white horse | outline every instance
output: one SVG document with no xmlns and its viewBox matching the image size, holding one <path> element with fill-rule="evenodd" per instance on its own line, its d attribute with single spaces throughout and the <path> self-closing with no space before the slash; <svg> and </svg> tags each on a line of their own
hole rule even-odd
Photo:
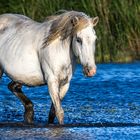
<svg viewBox="0 0 140 140">
<path fill-rule="evenodd" d="M 95 50 L 95 44 L 96 36 L 95 31 L 93 28 L 98 22 L 98 17 L 92 18 L 81 12 L 71 11 L 59 15 L 46 22 L 40 23 L 34 21 L 27 17 L 21 15 L 13 14 L 6 14 L 0 15 L 0 79 L 4 73 L 12 80 L 8 86 L 11 91 L 20 99 L 23 104 L 25 109 L 24 118 L 27 123 L 33 123 L 34 110 L 33 109 L 33 103 L 23 94 L 22 89 L 22 85 L 33 86 L 48 85 L 49 93 L 52 99 L 52 103 L 49 115 L 48 122 L 53 123 L 55 116 L 58 118 L 59 124 L 63 124 L 64 112 L 61 105 L 61 101 L 64 97 L 69 87 L 69 84 L 73 74 L 76 64 L 76 59 L 78 58 L 83 67 L 84 74 L 89 77 L 93 76 L 96 72 L 96 68 L 94 56 Z"/>
</svg>

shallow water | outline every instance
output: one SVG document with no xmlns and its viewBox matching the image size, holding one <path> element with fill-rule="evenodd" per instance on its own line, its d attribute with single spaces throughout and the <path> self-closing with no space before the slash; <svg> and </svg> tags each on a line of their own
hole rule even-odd
<svg viewBox="0 0 140 140">
<path fill-rule="evenodd" d="M 24 140 L 24 139 L 31 140 L 35 139 L 36 140 L 139 140 L 140 136 L 140 127 L 134 127 L 114 128 L 116 127 L 110 128 L 86 128 L 80 127 L 82 128 L 49 128 L 51 129 L 45 128 L 31 128 L 33 129 L 25 128 L 8 128 L 0 129 L 1 134 L 0 135 L 1 139 L 3 140 L 7 140 L 11 139 L 13 140 L 17 139 Z"/>
<path fill-rule="evenodd" d="M 129 124 L 124 127 L 85 127 L 81 125 L 81 127 L 74 127 L 52 128 L 45 128 L 9 127 L 5 126 L 0 128 L 0 135 L 2 139 L 22 139 L 20 138 L 27 139 L 67 139 L 120 139 L 140 139 L 140 74 L 140 62 L 136 62 L 131 64 L 100 64 L 96 66 L 98 67 L 97 74 L 92 78 L 85 78 L 82 73 L 82 69 L 79 65 L 71 82 L 70 88 L 66 96 L 63 101 L 63 107 L 65 111 L 65 118 L 64 122 L 67 124 L 87 124 L 102 123 L 100 124 L 109 123 L 122 123 Z M 14 123 L 23 122 L 23 106 L 15 96 L 7 89 L 7 85 L 10 80 L 4 75 L 0 82 L 0 123 L 6 122 L 4 123 L 10 122 Z M 31 99 L 34 104 L 35 116 L 35 120 L 36 124 L 45 124 L 47 121 L 48 114 L 51 102 L 48 92 L 47 87 L 40 87 L 32 88 L 24 87 L 23 89 L 26 95 Z M 128 125 L 134 123 L 139 125 L 135 126 Z M 57 120 L 54 122 L 57 123 Z"/>
</svg>

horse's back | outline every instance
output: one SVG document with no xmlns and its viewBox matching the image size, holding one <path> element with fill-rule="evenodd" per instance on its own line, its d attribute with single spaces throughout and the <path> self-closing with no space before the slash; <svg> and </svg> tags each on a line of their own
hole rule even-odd
<svg viewBox="0 0 140 140">
<path fill-rule="evenodd" d="M 22 15 L 6 14 L 2 14 L 4 15 L 0 15 L 0 65 L 5 73 L 13 80 L 29 85 L 36 85 L 43 84 L 43 79 L 38 58 L 36 47 L 34 47 L 38 45 L 38 36 L 36 36 L 35 32 L 32 28 L 32 23 L 34 26 L 34 22 L 30 19 L 29 18 Z"/>
<path fill-rule="evenodd" d="M 1 31 L 5 29 L 6 28 L 7 28 L 12 25 L 16 23 L 17 22 L 22 20 L 23 21 L 27 20 L 31 20 L 31 19 L 23 15 L 15 14 L 3 14 L 1 15 L 0 16 L 0 29 Z"/>
</svg>

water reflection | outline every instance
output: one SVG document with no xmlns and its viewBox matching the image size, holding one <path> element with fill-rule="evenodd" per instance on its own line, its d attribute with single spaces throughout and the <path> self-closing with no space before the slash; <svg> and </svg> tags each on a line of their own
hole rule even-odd
<svg viewBox="0 0 140 140">
<path fill-rule="evenodd" d="M 31 128 L 33 129 L 25 128 L 6 128 L 4 129 L 0 128 L 1 135 L 1 139 L 9 139 L 32 140 L 32 139 L 39 140 L 82 140 L 97 140 L 120 139 L 128 140 L 135 139 L 135 140 L 140 138 L 140 127 L 121 127 L 117 128 L 113 127 L 106 127 L 108 128 L 103 127 L 101 128 L 64 128 L 66 129 L 60 128 Z"/>
</svg>

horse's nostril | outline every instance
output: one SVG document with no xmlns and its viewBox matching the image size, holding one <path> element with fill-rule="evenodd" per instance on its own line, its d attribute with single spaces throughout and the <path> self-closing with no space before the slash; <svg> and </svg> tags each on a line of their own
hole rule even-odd
<svg viewBox="0 0 140 140">
<path fill-rule="evenodd" d="M 96 68 L 91 68 L 86 66 L 85 68 L 84 66 L 84 74 L 89 77 L 93 76 L 96 72 Z"/>
<path fill-rule="evenodd" d="M 87 73 L 90 71 L 88 67 L 86 65 L 84 68 L 84 72 Z"/>
</svg>

